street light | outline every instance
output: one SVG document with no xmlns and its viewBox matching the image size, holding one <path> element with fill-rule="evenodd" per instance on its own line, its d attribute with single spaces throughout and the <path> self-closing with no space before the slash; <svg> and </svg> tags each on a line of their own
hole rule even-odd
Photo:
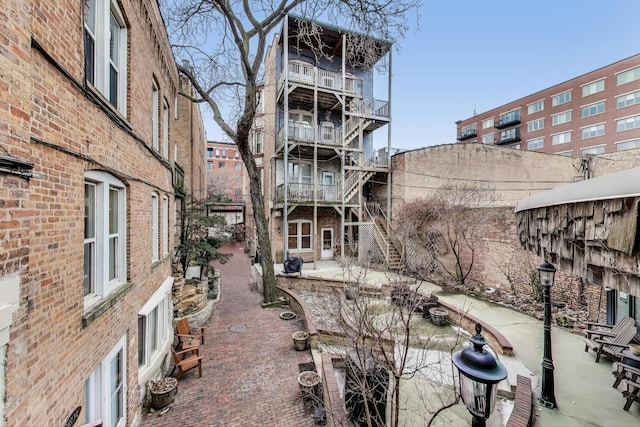
<svg viewBox="0 0 640 427">
<path fill-rule="evenodd" d="M 476 328 L 476 334 L 471 337 L 470 341 L 473 347 L 469 346 L 453 354 L 452 359 L 453 363 L 459 371 L 460 389 L 462 399 L 473 417 L 471 426 L 484 427 L 486 419 L 490 416 L 494 409 L 497 390 L 497 383 L 506 378 L 507 371 L 503 364 L 490 352 L 485 349 L 487 342 L 481 334 L 482 328 L 478 322 Z"/>
<path fill-rule="evenodd" d="M 554 392 L 554 367 L 552 358 L 551 335 L 551 313 L 550 290 L 554 283 L 554 277 L 556 270 L 554 266 L 545 261 L 538 267 L 540 283 L 543 288 L 544 318 L 544 351 L 542 363 L 542 375 L 541 392 L 539 398 L 539 402 L 546 407 L 553 409 L 557 408 L 557 405 Z"/>
</svg>

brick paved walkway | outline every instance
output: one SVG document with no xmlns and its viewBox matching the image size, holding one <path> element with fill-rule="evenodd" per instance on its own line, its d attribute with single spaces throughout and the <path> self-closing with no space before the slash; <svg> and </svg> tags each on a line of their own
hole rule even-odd
<svg viewBox="0 0 640 427">
<path fill-rule="evenodd" d="M 298 320 L 286 321 L 279 318 L 283 308 L 262 309 L 260 305 L 262 299 L 259 293 L 249 290 L 250 274 L 250 260 L 244 252 L 241 242 L 226 245 L 221 251 L 234 253 L 225 265 L 214 264 L 221 272 L 221 299 L 216 306 L 205 331 L 205 344 L 201 347 L 203 356 L 203 376 L 199 379 L 197 369 L 189 371 L 180 380 L 177 394 L 169 412 L 162 416 L 143 410 L 141 426 L 208 426 L 212 427 L 255 426 L 301 427 L 314 425 L 301 400 L 297 382 L 298 364 L 312 361 L 309 351 L 299 352 L 294 350 L 291 335 L 303 325 Z"/>
</svg>

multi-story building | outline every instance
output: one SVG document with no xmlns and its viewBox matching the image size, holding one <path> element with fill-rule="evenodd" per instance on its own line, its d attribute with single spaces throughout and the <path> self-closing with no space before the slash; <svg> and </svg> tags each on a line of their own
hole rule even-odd
<svg viewBox="0 0 640 427">
<path fill-rule="evenodd" d="M 289 16 L 268 51 L 265 63 L 265 79 L 261 99 L 264 104 L 264 112 L 260 111 L 256 118 L 260 125 L 254 126 L 254 150 L 262 167 L 263 185 L 274 254 L 278 262 L 290 256 L 300 256 L 307 262 L 356 254 L 361 258 L 386 262 L 393 257 L 393 246 L 385 232 L 387 223 L 383 213 L 388 212 L 389 196 L 389 159 L 390 137 L 386 139 L 388 146 L 378 150 L 374 149 L 374 131 L 387 132 L 390 122 L 389 100 L 374 99 L 374 68 L 386 63 L 386 73 L 381 77 L 389 89 L 390 63 L 391 43 L 356 34 L 336 27 Z M 314 30 L 318 37 L 304 37 Z"/>
<path fill-rule="evenodd" d="M 43 3 L 29 0 L 4 2 L 3 13 L 12 18 L 0 20 L 0 86 L 3 94 L 0 106 L 0 318 L 0 425 L 27 426 L 95 424 L 117 426 L 137 424 L 149 380 L 163 373 L 173 337 L 170 295 L 173 280 L 171 260 L 174 188 L 176 145 L 181 139 L 174 124 L 180 118 L 175 109 L 179 85 L 178 73 L 156 0 L 128 2 L 97 0 Z"/>
<path fill-rule="evenodd" d="M 640 54 L 622 60 L 485 112 L 457 122 L 457 140 L 461 142 L 474 142 L 504 146 L 517 149 L 530 150 L 574 156 L 608 153 L 640 147 Z"/>
<path fill-rule="evenodd" d="M 244 165 L 236 145 L 230 142 L 207 141 L 207 175 L 208 213 L 222 215 L 229 226 L 236 226 L 244 224 L 246 203 L 245 196 L 245 181 L 246 175 Z"/>
</svg>

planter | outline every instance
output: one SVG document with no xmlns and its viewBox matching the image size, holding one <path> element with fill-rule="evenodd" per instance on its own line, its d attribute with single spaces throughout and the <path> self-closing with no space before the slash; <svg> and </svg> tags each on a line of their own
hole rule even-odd
<svg viewBox="0 0 640 427">
<path fill-rule="evenodd" d="M 303 351 L 307 348 L 307 344 L 309 337 L 309 333 L 305 331 L 297 331 L 292 334 L 292 336 L 295 350 L 299 351 Z"/>
<path fill-rule="evenodd" d="M 429 309 L 429 313 L 432 321 L 435 325 L 439 326 L 443 326 L 447 323 L 448 311 L 448 310 L 438 307 L 434 307 Z"/>
<path fill-rule="evenodd" d="M 167 377 L 157 381 L 151 381 L 150 394 L 151 392 L 151 406 L 155 409 L 161 409 L 167 406 L 173 402 L 177 391 L 177 387 L 178 383 L 177 379 L 171 377 Z"/>
</svg>

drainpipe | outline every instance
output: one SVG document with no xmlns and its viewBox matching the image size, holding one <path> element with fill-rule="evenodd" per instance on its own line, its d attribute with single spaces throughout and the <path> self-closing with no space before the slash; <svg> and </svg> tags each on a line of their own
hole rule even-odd
<svg viewBox="0 0 640 427">
<path fill-rule="evenodd" d="M 283 59 L 284 63 L 282 69 L 285 74 L 284 83 L 284 92 L 283 90 L 284 102 L 283 104 L 284 108 L 284 131 L 283 135 L 284 141 L 284 183 L 283 190 L 284 190 L 282 222 L 283 236 L 283 262 L 287 259 L 288 255 L 288 179 L 289 181 L 288 172 L 288 101 L 288 38 L 288 20 L 289 16 L 287 15 L 284 20 L 284 26 L 283 33 L 284 37 L 283 46 Z"/>
</svg>

